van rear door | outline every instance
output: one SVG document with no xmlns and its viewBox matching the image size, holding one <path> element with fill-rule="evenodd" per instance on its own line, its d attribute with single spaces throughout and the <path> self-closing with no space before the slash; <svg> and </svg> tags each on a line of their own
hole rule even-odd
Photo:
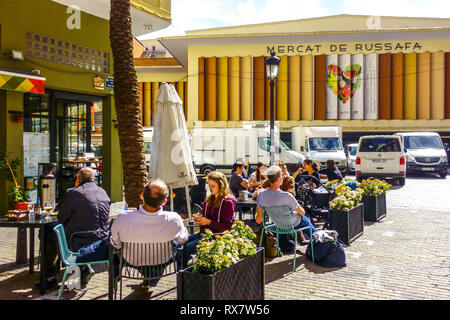
<svg viewBox="0 0 450 320">
<path fill-rule="evenodd" d="M 397 173 L 401 171 L 400 164 L 400 158 L 403 152 L 401 148 L 400 139 L 397 137 L 369 137 L 367 138 L 362 138 L 359 145 L 358 154 L 360 158 L 361 164 L 360 163 L 361 172 L 366 173 Z"/>
</svg>

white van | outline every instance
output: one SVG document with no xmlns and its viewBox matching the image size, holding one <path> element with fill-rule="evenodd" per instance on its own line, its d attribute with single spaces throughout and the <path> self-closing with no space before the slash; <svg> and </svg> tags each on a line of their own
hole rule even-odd
<svg viewBox="0 0 450 320">
<path fill-rule="evenodd" d="M 270 131 L 268 127 L 255 127 L 251 128 L 194 128 L 190 134 L 191 150 L 194 163 L 200 174 L 207 174 L 212 171 L 218 170 L 226 174 L 229 174 L 233 164 L 236 160 L 241 158 L 245 163 L 254 162 L 261 162 L 267 165 L 270 163 Z M 301 154 L 289 149 L 279 138 L 279 133 L 275 135 L 276 145 L 278 144 L 277 152 L 274 159 L 283 161 L 287 165 L 289 172 L 294 172 L 298 167 L 302 165 L 304 158 Z"/>
<path fill-rule="evenodd" d="M 443 178 L 447 177 L 448 165 L 448 161 L 445 149 L 439 134 L 435 132 L 405 132 L 401 133 L 394 133 L 401 138 L 404 145 L 406 155 L 407 173 L 416 172 L 429 172 L 438 174 Z"/>
<path fill-rule="evenodd" d="M 311 159 L 319 163 L 322 168 L 326 168 L 326 160 L 335 160 L 336 165 L 344 175 L 347 171 L 347 159 L 342 144 L 342 126 L 298 126 L 292 128 L 292 146 L 293 150 L 300 153 L 307 158 Z"/>
<path fill-rule="evenodd" d="M 374 135 L 372 136 L 363 136 L 359 138 L 358 149 L 356 159 L 356 180 L 361 181 L 365 178 L 391 178 L 397 180 L 400 185 L 405 185 L 406 165 L 403 144 L 399 136 L 391 135 Z"/>
</svg>

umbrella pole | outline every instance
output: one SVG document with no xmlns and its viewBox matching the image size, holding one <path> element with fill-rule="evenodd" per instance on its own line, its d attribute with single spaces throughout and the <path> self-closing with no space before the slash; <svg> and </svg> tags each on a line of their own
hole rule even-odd
<svg viewBox="0 0 450 320">
<path fill-rule="evenodd" d="M 189 223 L 190 233 L 192 234 L 194 233 L 193 226 L 192 215 L 191 206 L 191 202 L 189 192 L 189 187 L 187 186 L 185 186 L 185 190 L 187 206 L 189 218 Z"/>
<path fill-rule="evenodd" d="M 173 190 L 172 185 L 169 186 L 170 192 L 170 211 L 172 211 L 173 213 L 174 209 L 173 196 Z"/>
</svg>

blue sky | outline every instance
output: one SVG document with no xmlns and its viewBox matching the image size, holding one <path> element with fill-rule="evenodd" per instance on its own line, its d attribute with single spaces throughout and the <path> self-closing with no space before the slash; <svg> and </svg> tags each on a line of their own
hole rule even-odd
<svg viewBox="0 0 450 320">
<path fill-rule="evenodd" d="M 172 0 L 172 27 L 139 37 L 139 39 L 152 39 L 162 36 L 183 35 L 184 31 L 209 28 L 279 21 L 343 14 L 357 14 L 366 15 L 389 16 L 432 17 L 450 18 L 450 1 L 445 0 L 315 0 L 207 0 Z"/>
</svg>

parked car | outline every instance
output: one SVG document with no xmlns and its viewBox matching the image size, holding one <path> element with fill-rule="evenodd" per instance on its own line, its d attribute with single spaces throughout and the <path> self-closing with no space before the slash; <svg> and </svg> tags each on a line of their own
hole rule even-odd
<svg viewBox="0 0 450 320">
<path fill-rule="evenodd" d="M 357 142 L 352 144 L 350 144 L 346 145 L 345 152 L 346 152 L 347 160 L 347 171 L 354 174 L 356 170 L 356 158 L 358 146 Z"/>
<path fill-rule="evenodd" d="M 361 181 L 365 178 L 369 178 L 371 177 L 384 179 L 389 178 L 397 180 L 399 185 L 405 185 L 406 167 L 406 162 L 402 140 L 399 136 L 393 135 L 388 135 L 374 136 L 363 136 L 359 138 L 358 149 L 356 157 L 356 180 Z"/>
<path fill-rule="evenodd" d="M 405 133 L 398 133 L 394 134 L 401 138 L 404 145 L 406 155 L 407 173 L 428 172 L 439 174 L 443 178 L 447 177 L 448 165 L 448 159 L 444 145 L 438 133 L 432 132 L 407 132 Z"/>
</svg>

